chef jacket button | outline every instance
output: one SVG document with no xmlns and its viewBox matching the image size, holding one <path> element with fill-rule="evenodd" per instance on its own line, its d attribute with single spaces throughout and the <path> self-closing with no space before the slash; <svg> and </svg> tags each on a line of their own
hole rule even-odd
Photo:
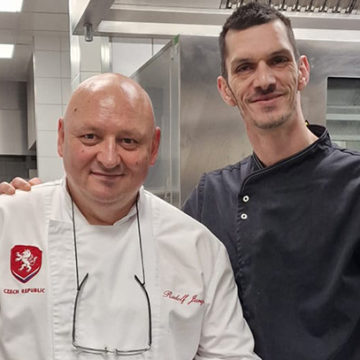
<svg viewBox="0 0 360 360">
<path fill-rule="evenodd" d="M 249 199 L 250 199 L 248 195 L 244 195 L 246 196 L 243 196 L 242 200 L 244 201 L 242 202 L 246 202 L 245 203 L 249 201 Z"/>
<path fill-rule="evenodd" d="M 241 214 L 241 219 L 244 220 L 246 220 L 248 217 L 248 215 L 244 213 Z"/>
</svg>

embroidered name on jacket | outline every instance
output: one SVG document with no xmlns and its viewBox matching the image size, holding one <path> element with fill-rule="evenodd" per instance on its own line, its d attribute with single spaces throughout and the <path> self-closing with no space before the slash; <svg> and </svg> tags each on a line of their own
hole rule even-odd
<svg viewBox="0 0 360 360">
<path fill-rule="evenodd" d="M 168 290 L 167 290 L 163 292 L 163 297 L 165 297 L 180 303 L 181 304 L 187 304 L 185 305 L 196 304 L 202 305 L 204 304 L 204 300 L 198 298 L 198 295 L 194 295 L 190 296 L 189 294 L 179 295 L 180 294 L 175 295 L 172 291 Z"/>
<path fill-rule="evenodd" d="M 42 262 L 42 251 L 38 248 L 34 246 L 22 245 L 15 245 L 11 250 L 10 260 L 11 272 L 16 279 L 23 283 L 27 282 L 35 276 L 40 270 Z"/>
</svg>

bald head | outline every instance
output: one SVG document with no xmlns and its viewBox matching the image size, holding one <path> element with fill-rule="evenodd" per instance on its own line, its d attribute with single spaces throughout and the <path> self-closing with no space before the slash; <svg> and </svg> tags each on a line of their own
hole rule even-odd
<svg viewBox="0 0 360 360">
<path fill-rule="evenodd" d="M 148 95 L 142 87 L 130 78 L 119 74 L 111 73 L 106 73 L 93 76 L 81 83 L 72 95 L 68 105 L 64 116 L 64 120 L 70 119 L 81 115 L 89 106 L 94 107 L 98 107 L 98 111 L 112 111 L 114 108 L 122 106 L 123 111 L 135 111 L 151 121 L 154 121 L 153 109 L 151 101 Z"/>
<path fill-rule="evenodd" d="M 155 163 L 160 139 L 160 129 L 155 127 L 152 106 L 148 94 L 134 81 L 124 76 L 117 74 L 101 74 L 90 78 L 83 82 L 74 92 L 67 107 L 64 118 L 59 120 L 58 137 L 58 153 L 62 157 L 66 174 L 68 187 L 74 201 L 91 223 L 111 223 L 127 213 L 136 198 L 139 189 L 145 180 L 149 167 Z"/>
</svg>

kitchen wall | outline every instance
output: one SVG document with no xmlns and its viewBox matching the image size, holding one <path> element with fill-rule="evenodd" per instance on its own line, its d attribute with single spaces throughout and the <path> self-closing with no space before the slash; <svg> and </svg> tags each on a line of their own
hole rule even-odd
<svg viewBox="0 0 360 360">
<path fill-rule="evenodd" d="M 2 81 L 0 84 L 0 155 L 25 155 L 29 154 L 27 147 L 27 137 L 26 108 L 27 104 L 26 97 L 26 82 Z"/>
<path fill-rule="evenodd" d="M 70 42 L 68 36 L 35 36 L 34 41 L 33 64 L 34 114 L 35 120 L 38 174 L 43 181 L 52 180 L 63 176 L 63 171 L 62 162 L 57 153 L 57 127 L 58 119 L 63 115 L 71 93 L 70 54 Z"/>
<path fill-rule="evenodd" d="M 15 176 L 20 176 L 27 177 L 29 173 L 29 169 L 36 168 L 36 160 L 34 155 L 34 151 L 29 151 L 27 144 L 27 107 L 26 82 L 8 81 L 1 81 L 0 84 L 0 180 L 9 180 Z"/>
</svg>

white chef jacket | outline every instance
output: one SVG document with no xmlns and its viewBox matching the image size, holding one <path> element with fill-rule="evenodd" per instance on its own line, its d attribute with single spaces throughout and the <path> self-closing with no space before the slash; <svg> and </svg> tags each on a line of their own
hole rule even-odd
<svg viewBox="0 0 360 360">
<path fill-rule="evenodd" d="M 29 193 L 19 191 L 12 197 L 0 196 L 0 360 L 28 360 L 119 359 L 188 360 L 223 359 L 240 360 L 259 359 L 253 352 L 253 338 L 243 317 L 231 268 L 225 248 L 206 228 L 177 209 L 141 188 L 138 203 L 146 284 L 151 306 L 152 347 L 149 351 L 133 356 L 116 356 L 112 354 L 90 354 L 76 350 L 72 345 L 73 314 L 77 287 L 73 222 L 71 214 L 71 200 L 66 190 L 65 179 L 34 187 Z M 147 301 L 132 275 L 142 276 L 136 214 L 134 207 L 128 215 L 112 226 L 95 226 L 88 224 L 79 211 L 75 210 L 75 230 L 77 246 L 79 278 L 89 275 L 78 302 L 76 332 L 79 345 L 100 348 L 136 349 L 146 345 L 148 334 Z"/>
</svg>

